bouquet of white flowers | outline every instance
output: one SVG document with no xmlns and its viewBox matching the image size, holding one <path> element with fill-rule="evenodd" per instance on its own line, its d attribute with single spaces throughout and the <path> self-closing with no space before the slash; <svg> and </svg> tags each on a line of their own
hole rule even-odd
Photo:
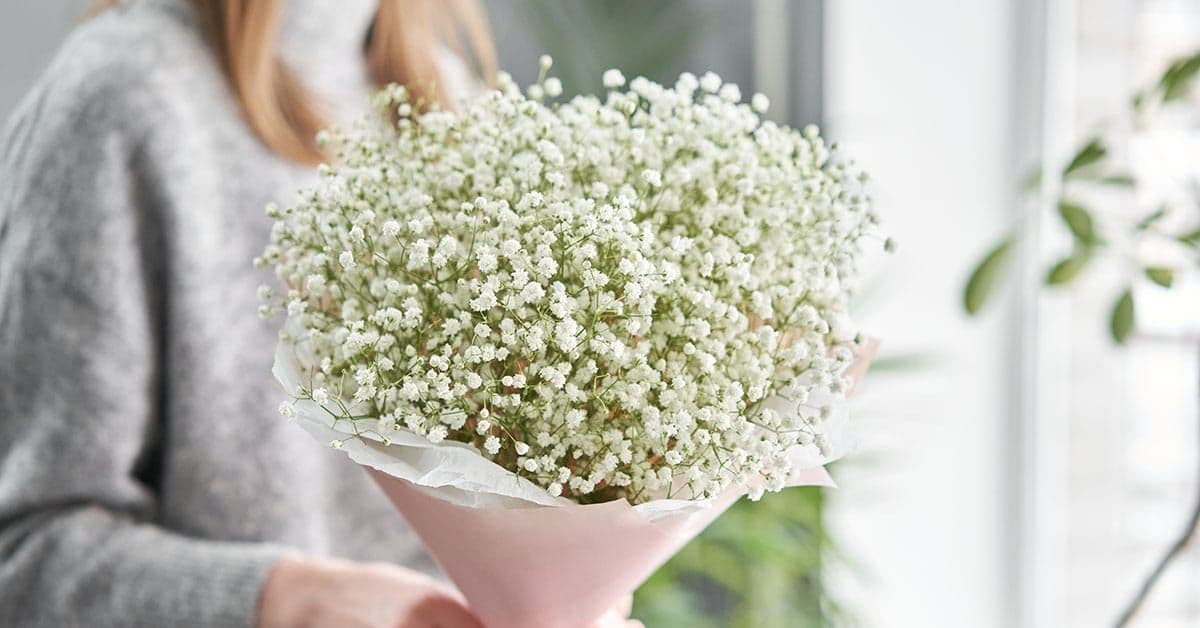
<svg viewBox="0 0 1200 628">
<path fill-rule="evenodd" d="M 324 134 L 338 159 L 292 208 L 270 207 L 276 226 L 261 263 L 275 265 L 287 293 L 268 297 L 263 314 L 286 310 L 275 369 L 289 396 L 279 410 L 368 467 L 488 626 L 582 627 L 632 589 L 735 499 L 797 484 L 827 482 L 821 465 L 844 451 L 845 395 L 852 386 L 851 365 L 868 344 L 848 322 L 847 305 L 864 244 L 877 223 L 859 173 L 824 143 L 813 126 L 799 132 L 759 118 L 769 104 L 761 93 L 742 105 L 739 89 L 713 75 L 682 75 L 672 89 L 611 70 L 603 76 L 609 94 L 549 104 L 562 92 L 544 57 L 539 81 L 524 93 L 504 74 L 497 89 L 451 113 L 413 102 L 403 86 L 390 86 L 375 97 L 378 113 L 349 130 Z"/>
</svg>

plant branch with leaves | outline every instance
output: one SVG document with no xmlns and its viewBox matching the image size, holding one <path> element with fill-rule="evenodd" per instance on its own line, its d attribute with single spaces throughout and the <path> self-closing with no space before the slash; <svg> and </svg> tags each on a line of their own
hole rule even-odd
<svg viewBox="0 0 1200 628">
<path fill-rule="evenodd" d="M 1169 291 L 1178 287 L 1178 275 L 1196 272 L 1200 254 L 1200 184 L 1193 178 L 1186 182 L 1189 193 L 1185 202 L 1157 202 L 1139 212 L 1121 212 L 1100 226 L 1096 209 L 1080 200 L 1093 191 L 1116 187 L 1142 192 L 1143 181 L 1118 167 L 1110 148 L 1124 131 L 1143 128 L 1161 114 L 1182 111 L 1195 120 L 1198 111 L 1195 84 L 1200 73 L 1200 51 L 1174 60 L 1154 83 L 1131 98 L 1129 110 L 1115 123 L 1085 141 L 1058 174 L 1056 202 L 1039 204 L 1045 211 L 1052 207 L 1071 240 L 1071 250 L 1049 266 L 1043 278 L 1047 287 L 1069 286 L 1102 256 L 1116 257 L 1132 267 L 1108 311 L 1109 334 L 1116 343 L 1124 344 L 1135 328 L 1136 313 L 1134 281 L 1147 281 Z M 1027 216 L 1014 231 L 1008 233 L 985 254 L 972 271 L 963 291 L 963 307 L 970 316 L 979 313 L 994 292 L 1011 260 L 1014 244 L 1040 215 Z M 1125 627 L 1134 619 L 1167 567 L 1196 538 L 1200 519 L 1200 495 L 1198 495 L 1185 527 L 1140 585 L 1134 597 L 1124 607 L 1115 625 Z M 1158 256 L 1149 262 L 1137 254 L 1147 250 L 1161 253 L 1174 250 L 1183 263 L 1163 263 Z M 1025 184 L 1028 192 L 1042 189 L 1041 169 Z M 1129 194 L 1121 198 L 1132 199 L 1137 195 Z"/>
<path fill-rule="evenodd" d="M 1046 286 L 1065 286 L 1076 280 L 1096 260 L 1106 255 L 1127 259 L 1135 266 L 1128 282 L 1118 293 L 1109 310 L 1109 330 L 1114 342 L 1124 343 L 1134 328 L 1135 310 L 1132 284 L 1138 277 L 1167 289 L 1173 288 L 1180 273 L 1194 270 L 1200 249 L 1200 230 L 1195 223 L 1197 208 L 1195 195 L 1187 206 L 1159 204 L 1130 220 L 1114 215 L 1101 226 L 1096 209 L 1080 199 L 1091 192 L 1108 188 L 1138 189 L 1139 179 L 1118 166 L 1110 148 L 1125 126 L 1113 123 L 1110 129 L 1088 138 L 1059 172 L 1058 197 L 1051 207 L 1071 237 L 1072 248 L 1049 266 L 1043 278 Z M 1187 98 L 1200 70 L 1200 52 L 1174 61 L 1153 85 L 1137 93 L 1126 116 L 1134 128 L 1140 127 L 1157 112 L 1167 107 L 1195 104 Z M 968 314 L 976 315 L 990 299 L 1008 267 L 1014 245 L 1036 218 L 1035 214 L 1026 216 L 1015 229 L 1001 238 L 979 261 L 970 275 L 963 293 L 963 306 Z M 1152 261 L 1139 261 L 1136 250 L 1164 244 L 1189 251 L 1192 262 L 1190 266 L 1174 266 Z M 1042 188 L 1042 172 L 1040 168 L 1026 181 L 1025 190 L 1033 192 Z M 1193 219 L 1188 227 L 1164 227 L 1167 218 Z"/>
</svg>

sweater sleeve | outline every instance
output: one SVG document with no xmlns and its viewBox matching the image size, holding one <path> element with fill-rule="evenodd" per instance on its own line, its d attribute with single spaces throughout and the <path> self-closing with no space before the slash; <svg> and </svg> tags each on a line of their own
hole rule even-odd
<svg viewBox="0 0 1200 628">
<path fill-rule="evenodd" d="M 260 587 L 284 549 L 260 544 L 190 538 L 157 525 L 156 465 L 162 434 L 163 365 L 160 348 L 164 332 L 164 212 L 157 206 L 152 157 L 140 149 L 137 122 L 129 120 L 128 99 L 113 93 L 77 93 L 68 100 L 35 91 L 9 129 L 0 166 L 0 626 L 247 626 L 254 622 Z"/>
</svg>

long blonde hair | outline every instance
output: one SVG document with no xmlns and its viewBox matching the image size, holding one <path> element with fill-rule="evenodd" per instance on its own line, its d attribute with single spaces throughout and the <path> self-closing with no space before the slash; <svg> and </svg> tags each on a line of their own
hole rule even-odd
<svg viewBox="0 0 1200 628">
<path fill-rule="evenodd" d="M 316 143 L 316 133 L 324 124 L 317 102 L 276 54 L 282 0 L 190 0 L 198 13 L 238 99 L 245 118 L 259 139 L 274 152 L 300 163 L 313 164 L 325 159 Z M 442 45 L 473 61 L 480 76 L 490 84 L 496 72 L 496 57 L 484 13 L 476 0 L 380 0 L 375 19 L 364 47 L 364 59 L 375 84 L 402 83 L 420 100 L 449 105 L 445 91 L 436 89 L 441 79 L 435 56 Z M 118 4 L 121 0 L 100 0 L 92 7 L 92 15 Z"/>
</svg>

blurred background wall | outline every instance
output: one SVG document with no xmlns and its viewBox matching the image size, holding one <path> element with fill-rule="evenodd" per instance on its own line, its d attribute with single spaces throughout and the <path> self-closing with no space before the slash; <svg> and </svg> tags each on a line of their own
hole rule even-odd
<svg viewBox="0 0 1200 628">
<path fill-rule="evenodd" d="M 903 246 L 868 287 L 860 321 L 882 339 L 889 355 L 921 356 L 917 367 L 875 378 L 862 388 L 858 454 L 838 467 L 839 490 L 831 492 L 832 510 L 826 524 L 849 560 L 834 566 L 834 584 L 870 626 L 1015 626 L 1019 604 L 1015 578 L 1016 512 L 1013 501 L 1012 363 L 1018 357 L 1010 341 L 1015 332 L 1013 312 L 1002 312 L 979 325 L 966 325 L 957 303 L 963 268 L 971 263 L 983 241 L 1012 217 L 1017 155 L 1026 147 L 1025 131 L 1036 126 L 1024 117 L 1026 90 L 1036 90 L 1037 80 L 1018 81 L 1016 67 L 1029 40 L 1018 26 L 1023 3 L 935 0 L 888 3 L 853 1 L 827 3 L 827 133 L 841 142 L 872 174 L 877 202 L 890 233 Z"/>
<path fill-rule="evenodd" d="M 79 19 L 87 4 L 86 0 L 48 0 L 44 1 L 0 0 L 0 115 L 6 120 L 21 97 L 44 68 L 62 39 Z"/>
<path fill-rule="evenodd" d="M 715 626 L 1050 627 L 1108 625 L 1183 518 L 1193 488 L 1197 433 L 1196 290 L 1171 297 L 1139 283 L 1141 329 L 1125 349 L 1115 349 L 1104 334 L 1103 310 L 1124 270 L 1100 266 L 1078 290 L 1048 294 L 1037 290 L 1044 260 L 1062 252 L 1061 226 L 1049 223 L 1022 242 L 1014 280 L 979 320 L 969 321 L 960 305 L 963 280 L 980 253 L 1024 213 L 1041 210 L 1049 199 L 1019 194 L 1021 178 L 1039 163 L 1061 164 L 1087 132 L 1122 109 L 1133 89 L 1151 80 L 1173 56 L 1200 47 L 1200 4 L 1192 0 L 836 0 L 486 0 L 504 66 L 523 82 L 533 79 L 538 54 L 549 51 L 568 90 L 593 91 L 607 66 L 669 82 L 681 71 L 715 70 L 750 94 L 760 89 L 773 99 L 771 117 L 795 125 L 818 123 L 873 175 L 877 205 L 900 251 L 881 260 L 860 301 L 860 321 L 885 342 L 879 368 L 857 397 L 859 452 L 833 469 L 842 488 L 833 491 L 797 490 L 738 507 L 638 593 L 638 612 L 652 626 Z M 83 0 L 0 0 L 0 116 L 6 117 L 83 10 Z M 1144 626 L 1200 626 L 1200 557 L 1193 546 L 1140 618 Z M 1195 168 L 1196 124 L 1159 138 L 1133 140 L 1119 149 L 1143 169 L 1158 170 L 1168 157 Z"/>
</svg>

